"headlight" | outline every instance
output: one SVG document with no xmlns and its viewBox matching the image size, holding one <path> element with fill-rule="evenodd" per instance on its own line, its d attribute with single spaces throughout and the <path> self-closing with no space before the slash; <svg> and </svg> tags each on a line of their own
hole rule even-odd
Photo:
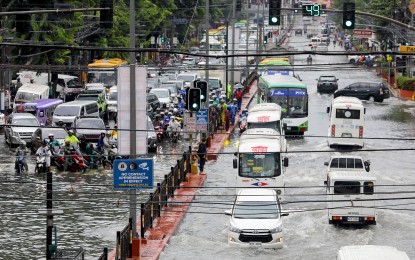
<svg viewBox="0 0 415 260">
<path fill-rule="evenodd" d="M 241 230 L 233 226 L 230 226 L 229 229 L 230 232 L 239 233 L 241 233 Z"/>
<path fill-rule="evenodd" d="M 270 233 L 281 233 L 282 231 L 282 227 L 280 226 L 276 228 L 270 230 Z"/>
<path fill-rule="evenodd" d="M 18 137 L 19 136 L 17 132 L 12 132 L 12 136 Z"/>
</svg>

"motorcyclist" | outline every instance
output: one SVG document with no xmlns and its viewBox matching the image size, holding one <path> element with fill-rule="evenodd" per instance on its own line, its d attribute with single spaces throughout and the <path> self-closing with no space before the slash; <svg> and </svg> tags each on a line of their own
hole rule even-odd
<svg viewBox="0 0 415 260">
<path fill-rule="evenodd" d="M 47 140 L 43 140 L 41 144 L 41 148 L 40 146 L 36 152 L 36 155 L 41 156 L 45 156 L 46 170 L 47 171 L 51 170 L 50 169 L 50 164 L 51 160 L 50 159 L 51 153 L 48 147 L 48 143 Z"/>
<path fill-rule="evenodd" d="M 163 130 L 166 131 L 168 126 L 170 122 L 170 118 L 172 115 L 171 111 L 170 113 L 169 111 L 165 117 L 164 116 L 163 123 Z"/>
<path fill-rule="evenodd" d="M 16 151 L 16 156 L 23 156 L 23 163 L 24 167 L 28 173 L 28 167 L 26 159 L 26 157 L 29 153 L 29 151 L 26 146 L 26 143 L 23 139 L 20 143 L 20 144 Z M 15 165 L 15 169 L 19 168 L 18 167 L 18 161 L 16 157 Z"/>
<path fill-rule="evenodd" d="M 176 120 L 174 116 L 171 116 L 169 126 L 168 128 L 168 132 L 171 132 L 172 134 L 179 131 L 180 129 L 180 125 L 177 120 Z"/>
<path fill-rule="evenodd" d="M 60 147 L 61 144 L 60 143 L 58 140 L 55 140 L 54 135 L 53 133 L 50 133 L 48 137 L 49 137 L 49 141 L 48 145 L 50 149 L 50 151 L 54 151 L 54 148 L 55 146 Z"/>
</svg>

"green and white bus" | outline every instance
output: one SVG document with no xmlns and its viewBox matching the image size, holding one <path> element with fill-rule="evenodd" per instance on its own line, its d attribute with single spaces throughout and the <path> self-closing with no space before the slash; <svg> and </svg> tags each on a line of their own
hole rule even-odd
<svg viewBox="0 0 415 260">
<path fill-rule="evenodd" d="M 287 125 L 286 134 L 303 135 L 308 129 L 308 99 L 307 86 L 302 83 L 296 77 L 285 75 L 267 75 L 259 77 L 258 89 L 259 93 L 258 94 L 257 103 L 276 103 L 282 107 L 282 113 L 283 123 Z"/>
</svg>

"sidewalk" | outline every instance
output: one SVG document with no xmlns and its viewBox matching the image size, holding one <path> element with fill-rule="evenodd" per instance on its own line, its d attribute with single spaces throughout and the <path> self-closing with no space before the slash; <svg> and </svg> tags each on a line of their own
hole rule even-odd
<svg viewBox="0 0 415 260">
<path fill-rule="evenodd" d="M 153 228 L 149 228 L 146 233 L 145 238 L 140 241 L 140 257 L 127 258 L 129 259 L 140 260 L 154 260 L 158 259 L 171 237 L 176 231 L 181 221 L 185 215 L 191 202 L 194 198 L 199 187 L 201 187 L 206 179 L 207 175 L 203 175 L 188 173 L 186 177 L 187 181 L 182 183 L 180 189 L 176 190 L 175 197 L 169 200 L 168 206 L 163 209 L 161 216 L 157 218 L 153 224 Z M 228 133 L 215 133 L 211 145 L 207 150 L 209 160 L 216 160 L 219 152 L 222 150 L 225 142 L 230 137 L 230 133 L 233 132 L 235 126 L 230 126 Z M 253 99 L 257 90 L 257 83 L 255 80 L 251 86 L 248 93 L 243 97 L 241 110 L 247 108 Z M 116 251 L 115 249 L 108 255 L 108 259 L 116 259 Z M 137 229 L 140 230 L 140 216 L 137 217 Z M 235 121 L 236 123 L 239 117 L 238 114 Z"/>
</svg>

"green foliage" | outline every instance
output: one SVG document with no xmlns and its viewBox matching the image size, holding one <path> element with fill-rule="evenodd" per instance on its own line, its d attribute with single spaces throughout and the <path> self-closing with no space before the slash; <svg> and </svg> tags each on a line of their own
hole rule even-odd
<svg viewBox="0 0 415 260">
<path fill-rule="evenodd" d="M 398 76 L 397 79 L 397 86 L 399 89 L 413 91 L 415 90 L 415 79 L 413 78 L 402 76 Z"/>
</svg>

